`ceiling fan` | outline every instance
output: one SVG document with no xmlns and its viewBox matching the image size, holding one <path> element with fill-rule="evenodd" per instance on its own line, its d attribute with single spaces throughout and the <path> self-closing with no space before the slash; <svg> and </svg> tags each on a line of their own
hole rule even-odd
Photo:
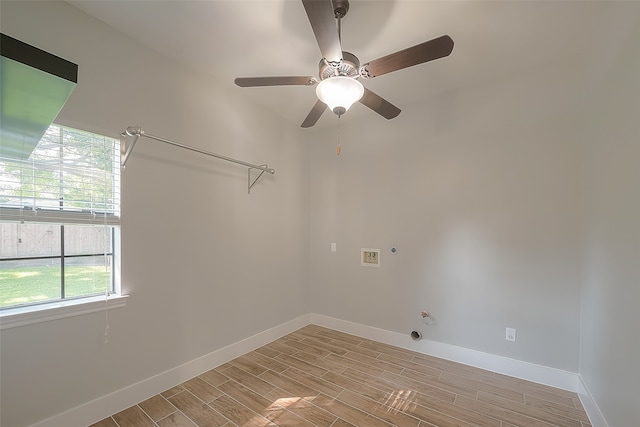
<svg viewBox="0 0 640 427">
<path fill-rule="evenodd" d="M 314 126 L 328 106 L 338 117 L 346 112 L 353 103 L 359 102 L 387 119 L 391 119 L 400 114 L 400 109 L 362 85 L 357 79 L 368 79 L 423 63 L 450 55 L 455 42 L 447 35 L 442 36 L 368 62 L 361 66 L 358 58 L 350 52 L 342 51 L 341 42 L 341 19 L 345 17 L 349 9 L 349 0 L 301 0 L 323 57 L 320 61 L 318 78 L 311 76 L 249 77 L 239 77 L 235 79 L 235 84 L 241 87 L 278 86 L 291 85 L 312 86 L 317 85 L 316 92 L 318 99 L 300 127 L 306 128 Z"/>
</svg>

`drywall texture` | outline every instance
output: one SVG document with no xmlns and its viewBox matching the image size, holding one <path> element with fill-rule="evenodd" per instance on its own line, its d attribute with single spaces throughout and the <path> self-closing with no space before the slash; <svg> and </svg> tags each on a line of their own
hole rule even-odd
<svg viewBox="0 0 640 427">
<path fill-rule="evenodd" d="M 468 88 L 433 99 L 430 114 L 415 114 L 410 105 L 393 121 L 368 122 L 366 127 L 346 121 L 341 127 L 342 155 L 335 156 L 335 142 L 312 147 L 311 201 L 312 311 L 409 335 L 417 327 L 425 338 L 574 372 L 578 370 L 580 270 L 580 165 L 574 118 L 566 100 L 572 97 L 571 67 L 560 67 L 547 74 L 542 70 L 498 82 L 486 82 L 478 88 Z M 360 248 L 380 248 L 381 262 L 380 268 L 360 267 Z M 438 323 L 432 327 L 422 323 L 419 314 L 423 309 L 433 313 Z M 505 327 L 517 328 L 517 342 L 505 342 Z M 329 252 L 331 242 L 336 242 L 337 252 Z M 398 246 L 397 256 L 390 253 L 391 246 Z"/>
<path fill-rule="evenodd" d="M 638 306 L 640 299 L 640 146 L 638 121 L 640 117 L 640 86 L 637 79 L 640 74 L 640 7 L 636 7 L 636 14 L 618 14 L 616 30 L 603 41 L 609 48 L 606 53 L 612 60 L 594 78 L 596 90 L 589 113 L 585 118 L 583 141 L 586 147 L 585 178 L 585 236 L 584 281 L 582 296 L 581 373 L 610 427 L 640 425 L 640 343 L 637 326 Z"/>
<path fill-rule="evenodd" d="M 122 289 L 131 295 L 126 307 L 109 313 L 109 342 L 104 343 L 105 312 L 4 330 L 1 337 L 1 426 L 26 426 L 167 370 L 308 312 L 303 285 L 308 269 L 308 209 L 305 155 L 297 128 L 283 125 L 278 118 L 243 101 L 236 91 L 231 94 L 232 82 L 224 85 L 205 76 L 186 71 L 63 2 L 2 2 L 2 32 L 79 64 L 79 83 L 57 121 L 63 124 L 116 137 L 127 126 L 140 125 L 150 133 L 256 164 L 268 162 L 278 173 L 266 176 L 247 194 L 247 169 L 145 139 L 139 140 L 122 177 Z"/>
</svg>

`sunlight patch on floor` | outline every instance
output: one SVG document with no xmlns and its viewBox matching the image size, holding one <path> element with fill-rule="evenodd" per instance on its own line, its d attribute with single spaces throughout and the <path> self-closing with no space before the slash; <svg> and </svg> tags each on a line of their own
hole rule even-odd
<svg viewBox="0 0 640 427">
<path fill-rule="evenodd" d="M 416 392 L 409 390 L 397 390 L 387 394 L 384 404 L 390 409 L 386 409 L 388 413 L 394 413 L 401 412 L 410 411 L 417 405 L 414 401 L 415 396 Z"/>
</svg>

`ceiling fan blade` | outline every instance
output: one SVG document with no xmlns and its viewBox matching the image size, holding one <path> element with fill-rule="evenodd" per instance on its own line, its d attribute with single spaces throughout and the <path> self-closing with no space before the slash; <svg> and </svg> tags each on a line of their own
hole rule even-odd
<svg viewBox="0 0 640 427">
<path fill-rule="evenodd" d="M 281 77 L 239 77 L 234 80 L 235 84 L 241 87 L 277 86 L 288 85 L 296 85 L 311 86 L 317 84 L 317 79 L 313 77 L 299 76 L 283 76 Z"/>
<path fill-rule="evenodd" d="M 453 40 L 447 34 L 440 37 L 371 61 L 363 67 L 367 77 L 371 78 L 402 69 L 447 56 L 451 54 L 454 44 Z"/>
<path fill-rule="evenodd" d="M 364 96 L 358 101 L 369 108 L 387 119 L 391 119 L 396 117 L 400 114 L 401 110 L 397 107 L 392 104 L 373 92 L 365 87 L 364 90 Z"/>
<path fill-rule="evenodd" d="M 332 1 L 330 0 L 302 0 L 307 15 L 322 55 L 329 63 L 339 64 L 342 60 L 342 52 Z"/>
<path fill-rule="evenodd" d="M 315 104 L 303 122 L 301 126 L 303 128 L 308 128 L 314 126 L 324 112 L 327 107 L 328 106 L 318 99 Z"/>
</svg>

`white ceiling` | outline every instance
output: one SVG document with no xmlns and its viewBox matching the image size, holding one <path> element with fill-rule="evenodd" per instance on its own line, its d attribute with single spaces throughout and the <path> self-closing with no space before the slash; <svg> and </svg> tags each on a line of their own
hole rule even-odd
<svg viewBox="0 0 640 427">
<path fill-rule="evenodd" d="M 521 73 L 538 73 L 546 67 L 552 68 L 564 63 L 580 64 L 586 68 L 595 67 L 598 59 L 596 50 L 604 44 L 603 38 L 615 28 L 615 2 L 541 1 L 374 1 L 352 0 L 350 10 L 342 23 L 342 48 L 358 56 L 362 63 L 445 34 L 453 38 L 455 45 L 452 56 L 365 81 L 366 86 L 400 108 L 420 108 L 441 94 L 481 85 L 494 85 Z M 238 88 L 232 81 L 238 76 L 317 75 L 318 65 L 321 56 L 301 2 L 296 0 L 219 1 L 68 1 L 73 5 L 145 45 L 201 73 L 211 74 L 234 90 L 299 125 L 315 102 L 315 90 L 311 87 Z M 344 117 L 384 120 L 360 104 L 356 104 Z M 327 110 L 316 126 L 333 122 Z"/>
</svg>

